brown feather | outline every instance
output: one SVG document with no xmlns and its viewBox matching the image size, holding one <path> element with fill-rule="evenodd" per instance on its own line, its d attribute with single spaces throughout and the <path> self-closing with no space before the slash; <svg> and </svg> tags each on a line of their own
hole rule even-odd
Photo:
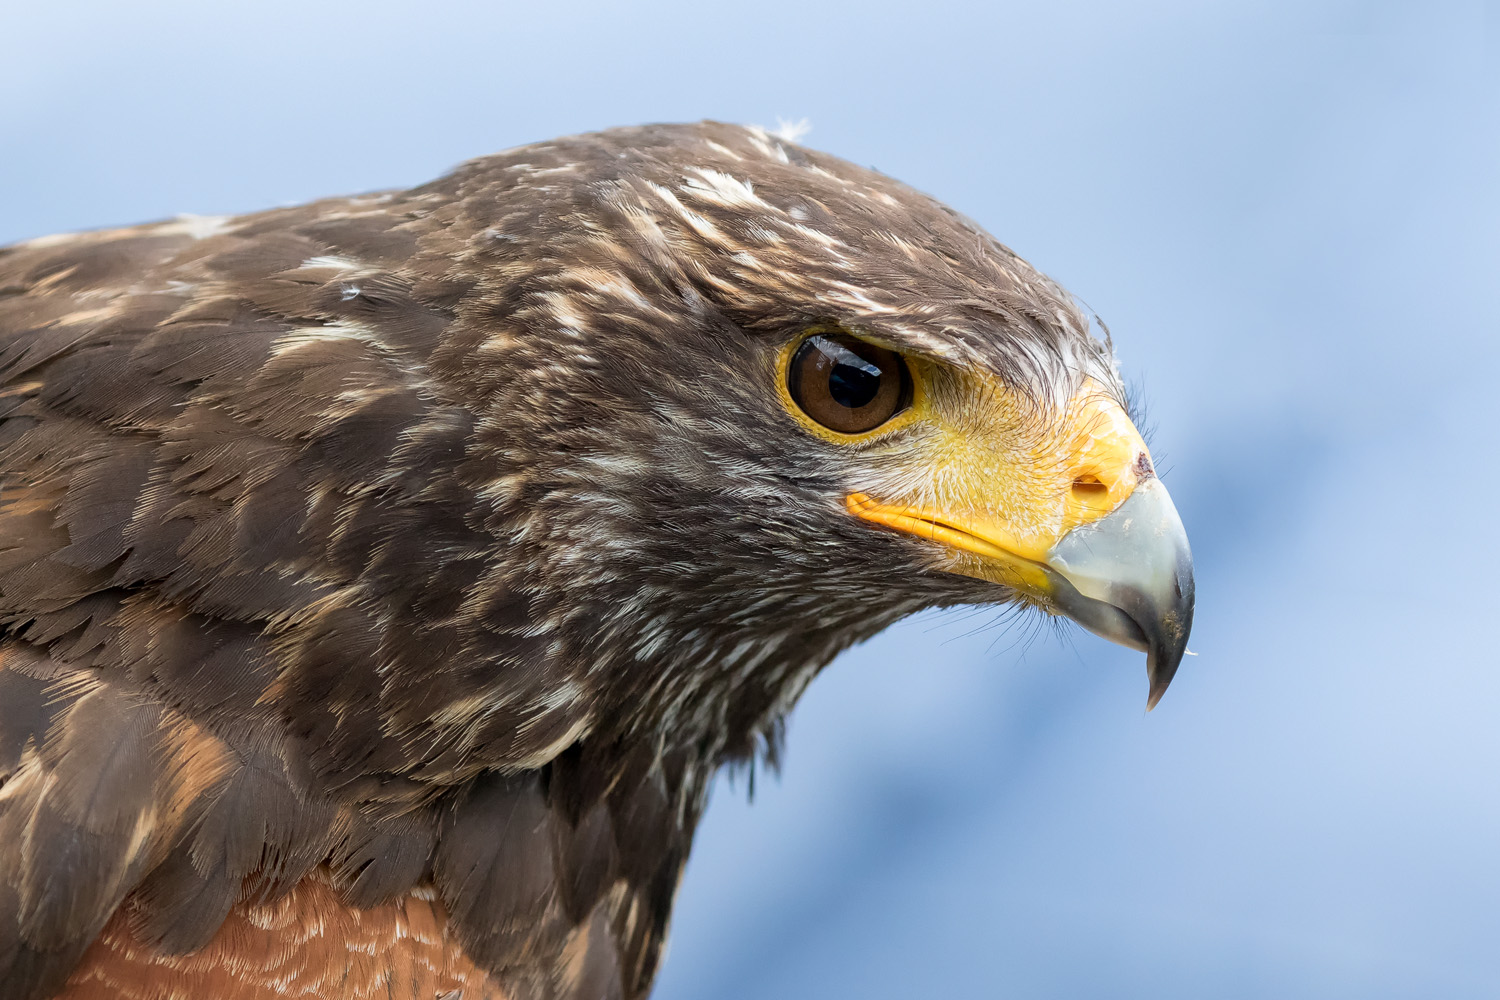
<svg viewBox="0 0 1500 1000">
<path fill-rule="evenodd" d="M 496 979 L 467 958 L 458 942 L 449 934 L 443 909 L 429 891 L 408 896 L 363 910 L 345 905 L 323 875 L 316 875 L 274 902 L 243 901 L 234 907 L 205 944 L 187 954 L 166 953 L 136 931 L 129 906 L 118 913 L 87 952 L 57 998 L 63 1000 L 274 1000 L 293 995 L 359 1000 L 432 1000 L 448 991 L 461 991 L 463 1000 L 512 1000 Z M 286 983 L 295 983 L 295 994 L 284 989 Z"/>
</svg>

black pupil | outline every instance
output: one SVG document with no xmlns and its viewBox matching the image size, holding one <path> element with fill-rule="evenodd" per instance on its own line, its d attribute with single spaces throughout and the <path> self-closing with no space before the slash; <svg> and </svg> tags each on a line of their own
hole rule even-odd
<svg viewBox="0 0 1500 1000">
<path fill-rule="evenodd" d="M 880 386 L 880 372 L 875 366 L 868 364 L 857 366 L 845 363 L 838 363 L 829 376 L 829 391 L 833 400 L 846 408 L 855 409 L 865 406 L 875 398 Z"/>
</svg>

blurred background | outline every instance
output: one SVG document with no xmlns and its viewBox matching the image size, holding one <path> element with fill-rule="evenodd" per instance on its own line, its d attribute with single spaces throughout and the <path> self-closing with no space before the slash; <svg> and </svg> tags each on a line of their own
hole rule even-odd
<svg viewBox="0 0 1500 1000">
<path fill-rule="evenodd" d="M 465 158 L 564 133 L 655 120 L 810 121 L 806 143 L 890 173 L 955 205 L 1072 290 L 1102 315 L 1157 427 L 1152 446 L 1192 537 L 1199 578 L 1194 651 L 1158 710 L 1145 715 L 1144 658 L 1077 631 L 1003 623 L 993 610 L 914 619 L 842 657 L 814 685 L 793 717 L 783 778 L 718 786 L 682 888 L 658 1000 L 857 997 L 1452 998 L 1500 996 L 1500 672 L 1497 668 L 1500 326 L 1493 292 L 1500 269 L 1500 19 L 1494 6 L 1461 3 L 883 2 L 394 3 L 13 0 L 0 6 L 0 241 L 186 213 L 217 214 L 425 181 Z"/>
</svg>

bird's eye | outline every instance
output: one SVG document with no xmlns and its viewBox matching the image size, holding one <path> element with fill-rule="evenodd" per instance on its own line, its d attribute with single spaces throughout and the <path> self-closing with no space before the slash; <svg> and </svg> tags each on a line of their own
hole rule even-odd
<svg viewBox="0 0 1500 1000">
<path fill-rule="evenodd" d="M 876 429 L 911 403 L 911 375 L 902 357 L 895 352 L 843 334 L 809 336 L 794 352 L 787 373 L 788 389 L 792 399 L 809 417 L 831 430 L 849 435 Z"/>
</svg>

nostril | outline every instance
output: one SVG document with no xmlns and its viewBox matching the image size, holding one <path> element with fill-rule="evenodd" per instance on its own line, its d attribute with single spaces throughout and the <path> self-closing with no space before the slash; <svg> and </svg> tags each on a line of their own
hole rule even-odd
<svg viewBox="0 0 1500 1000">
<path fill-rule="evenodd" d="M 1088 505 L 1097 505 L 1103 503 L 1107 498 L 1110 489 L 1093 474 L 1086 474 L 1078 477 L 1074 480 L 1071 487 L 1073 496 L 1078 502 Z"/>
</svg>

